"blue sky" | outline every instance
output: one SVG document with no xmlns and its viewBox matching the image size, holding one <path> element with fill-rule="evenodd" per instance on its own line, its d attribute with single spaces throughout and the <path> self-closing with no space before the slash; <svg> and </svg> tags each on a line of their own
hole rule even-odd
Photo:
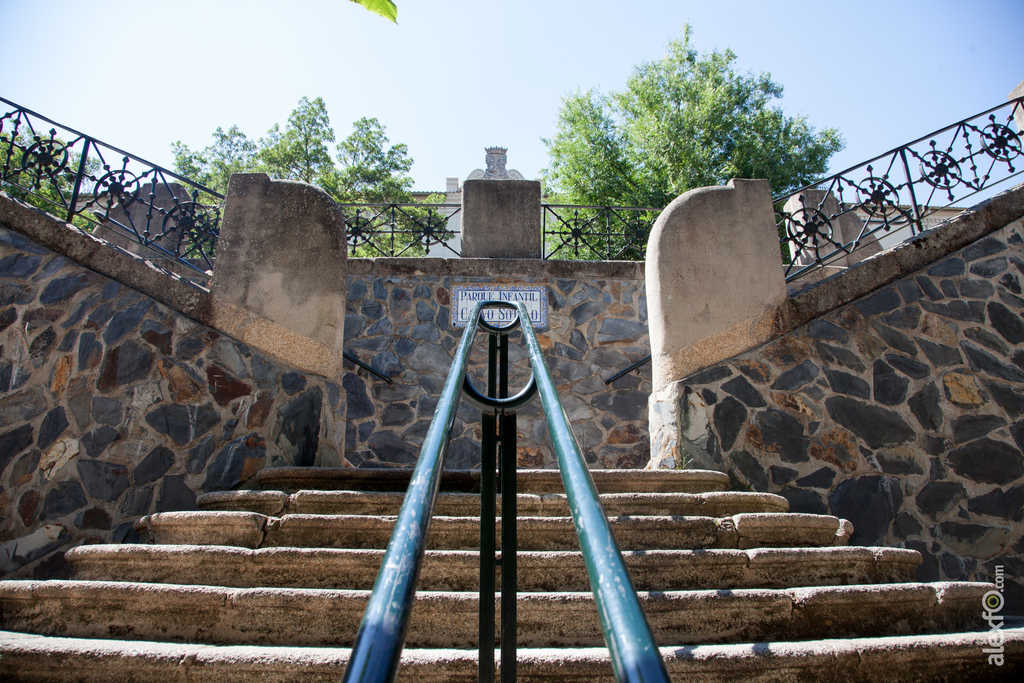
<svg viewBox="0 0 1024 683">
<path fill-rule="evenodd" d="M 178 139 L 195 148 L 206 146 L 215 127 L 237 124 L 253 139 L 285 120 L 301 96 L 323 96 L 339 140 L 361 116 L 378 117 L 393 141 L 409 144 L 416 189 L 443 190 L 446 175 L 464 177 L 483 164 L 485 146 L 508 146 L 510 167 L 537 178 L 548 159 L 541 137 L 551 136 L 562 96 L 578 89 L 620 90 L 635 65 L 661 56 L 668 41 L 682 35 L 685 22 L 692 24 L 697 49 L 733 48 L 741 71 L 767 72 L 786 89 L 781 105 L 787 113 L 807 116 L 812 125 L 838 127 L 848 147 L 832 160 L 835 172 L 1001 102 L 1024 75 L 1024 0 L 807 2 L 708 1 L 519 0 L 515 2 L 398 0 L 399 24 L 394 25 L 345 0 L 183 0 L 167 4 L 143 0 L 0 0 L 0 23 L 8 64 L 0 78 L 0 96 L 159 164 L 171 165 L 170 144 Z"/>
</svg>

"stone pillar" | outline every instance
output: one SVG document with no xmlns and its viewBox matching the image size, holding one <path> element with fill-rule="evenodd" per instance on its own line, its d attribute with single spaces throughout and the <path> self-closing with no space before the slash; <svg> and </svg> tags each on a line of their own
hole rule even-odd
<svg viewBox="0 0 1024 683">
<path fill-rule="evenodd" d="M 470 179 L 463 182 L 461 220 L 462 258 L 542 258 L 541 211 L 541 186 L 539 181 L 494 180 Z"/>
<path fill-rule="evenodd" d="M 824 256 L 834 251 L 838 245 L 844 245 L 854 241 L 860 236 L 865 222 L 854 212 L 850 211 L 840 214 L 840 207 L 833 194 L 829 191 L 809 189 L 791 197 L 784 206 L 784 211 L 791 215 L 796 215 L 801 225 L 814 221 L 818 223 L 818 229 L 824 233 L 819 243 L 821 255 Z M 839 256 L 830 260 L 826 265 L 848 267 L 856 264 L 868 257 L 882 250 L 875 236 L 869 236 L 861 242 L 854 253 Z M 793 255 L 794 263 L 801 266 L 813 263 L 817 255 L 813 251 L 799 251 Z"/>
<path fill-rule="evenodd" d="M 728 185 L 691 190 L 673 201 L 662 213 L 652 230 L 647 249 L 646 276 L 653 371 L 653 388 L 655 392 L 701 368 L 716 363 L 771 339 L 777 324 L 778 308 L 787 298 L 769 183 L 764 180 L 731 180 Z"/>
<path fill-rule="evenodd" d="M 1024 135 L 1024 104 L 1015 108 L 1014 115 L 1018 130 L 1018 134 Z M 1008 95 L 1008 100 L 1013 100 L 1019 98 L 1024 97 L 1024 81 L 1021 81 Z"/>
</svg>

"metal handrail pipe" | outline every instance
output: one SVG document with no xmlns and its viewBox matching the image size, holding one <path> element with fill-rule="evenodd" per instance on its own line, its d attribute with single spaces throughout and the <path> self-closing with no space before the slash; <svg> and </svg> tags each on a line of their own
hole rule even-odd
<svg viewBox="0 0 1024 683">
<path fill-rule="evenodd" d="M 609 649 L 616 680 L 620 683 L 666 683 L 670 680 L 607 519 L 588 469 L 558 396 L 554 382 L 547 368 L 525 304 L 516 302 L 534 377 L 537 383 L 552 442 L 600 619 L 604 637 Z"/>
<path fill-rule="evenodd" d="M 472 345 L 483 306 L 489 302 L 478 302 L 470 315 L 466 329 L 457 348 L 429 428 L 426 435 L 368 604 L 365 611 L 343 678 L 343 683 L 386 683 L 395 680 L 406 637 L 435 500 L 439 486 L 451 428 L 456 416 L 460 395 Z"/>
</svg>

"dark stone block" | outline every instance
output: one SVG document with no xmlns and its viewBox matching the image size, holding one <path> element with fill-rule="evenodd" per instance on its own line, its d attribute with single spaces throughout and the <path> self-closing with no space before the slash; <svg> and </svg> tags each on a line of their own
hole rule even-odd
<svg viewBox="0 0 1024 683">
<path fill-rule="evenodd" d="M 721 385 L 721 389 L 735 397 L 741 401 L 747 406 L 752 408 L 763 407 L 768 405 L 757 389 L 748 382 L 746 378 L 741 375 Z"/>
<path fill-rule="evenodd" d="M 905 375 L 914 379 L 922 379 L 926 377 L 930 374 L 930 368 L 926 365 L 915 360 L 896 354 L 886 354 L 884 359 L 893 367 Z"/>
<path fill-rule="evenodd" d="M 955 348 L 919 337 L 916 341 L 935 369 L 953 365 L 958 365 L 963 363 L 963 359 L 959 351 Z"/>
<path fill-rule="evenodd" d="M 932 434 L 924 434 L 922 437 L 922 443 L 925 451 L 928 455 L 937 456 L 944 454 L 948 448 L 948 444 L 947 440 L 939 436 Z M 945 471 L 941 464 L 941 460 L 937 458 L 933 458 L 932 465 L 932 479 L 938 479 L 945 478 Z"/>
<path fill-rule="evenodd" d="M 766 452 L 778 454 L 779 458 L 784 462 L 795 463 L 808 461 L 809 438 L 804 434 L 804 427 L 797 419 L 787 413 L 780 410 L 770 409 L 757 414 L 754 420 L 754 424 L 760 432 L 763 448 Z"/>
<path fill-rule="evenodd" d="M 804 489 L 784 488 L 777 493 L 786 498 L 789 503 L 789 511 L 793 513 L 816 514 L 829 514 L 828 508 L 821 496 L 815 492 Z"/>
<path fill-rule="evenodd" d="M 1004 289 L 1014 294 L 1019 295 L 1023 292 L 1021 286 L 1018 276 L 1012 273 L 1006 273 L 999 280 L 999 285 Z"/>
<path fill-rule="evenodd" d="M 179 475 L 168 475 L 161 480 L 159 495 L 157 505 L 157 512 L 196 510 L 196 493 L 185 484 L 183 476 Z"/>
<path fill-rule="evenodd" d="M 363 299 L 360 309 L 360 313 L 367 319 L 371 321 L 375 321 L 379 320 L 384 316 L 385 310 L 384 305 L 377 301 L 370 299 Z"/>
<path fill-rule="evenodd" d="M 782 466 L 776 465 L 772 465 L 770 468 L 771 477 L 774 484 L 781 486 L 791 482 L 799 476 L 799 472 L 796 470 Z"/>
<path fill-rule="evenodd" d="M 41 367 L 45 361 L 51 349 L 56 341 L 56 333 L 53 329 L 48 327 L 45 331 L 38 335 L 31 343 L 29 349 L 29 354 L 36 368 Z"/>
<path fill-rule="evenodd" d="M 112 398 L 100 396 L 92 397 L 91 409 L 91 413 L 93 421 L 101 425 L 107 425 L 116 426 L 121 422 L 123 415 L 123 408 L 121 402 Z"/>
<path fill-rule="evenodd" d="M 394 326 L 390 318 L 384 317 L 369 326 L 365 332 L 365 336 L 370 337 L 382 336 L 389 337 L 394 333 Z"/>
<path fill-rule="evenodd" d="M 901 475 L 917 475 L 924 474 L 924 471 L 920 464 L 912 457 L 903 456 L 883 451 L 876 455 L 879 468 L 884 474 Z"/>
<path fill-rule="evenodd" d="M 116 343 L 126 334 L 135 328 L 142 320 L 146 313 L 153 305 L 152 300 L 144 300 L 125 309 L 112 317 L 103 334 L 104 341 L 108 346 Z"/>
<path fill-rule="evenodd" d="M 572 308 L 571 315 L 575 326 L 578 327 L 600 314 L 608 307 L 600 301 L 586 301 Z"/>
<path fill-rule="evenodd" d="M 387 288 L 386 288 L 382 278 L 376 278 L 372 283 L 372 297 L 380 301 L 383 301 L 387 299 Z"/>
<path fill-rule="evenodd" d="M 570 334 L 569 343 L 582 352 L 586 352 L 588 350 L 589 346 L 585 337 L 578 329 L 574 329 Z"/>
<path fill-rule="evenodd" d="M 854 527 L 854 532 L 850 540 L 850 545 L 882 545 L 890 527 L 903 502 L 903 495 L 899 480 L 876 475 L 868 475 L 840 482 L 829 496 L 828 500 L 832 514 L 851 521 Z"/>
<path fill-rule="evenodd" d="M 351 275 L 349 278 L 348 291 L 348 301 L 354 301 L 362 299 L 367 295 L 367 285 L 365 281 L 353 279 Z"/>
<path fill-rule="evenodd" d="M 914 550 L 920 553 L 922 557 L 922 564 L 918 566 L 917 575 L 917 581 L 924 582 L 931 582 L 940 580 L 938 559 L 930 552 L 928 547 L 924 542 L 916 540 L 908 540 L 905 545 L 909 549 Z"/>
<path fill-rule="evenodd" d="M 381 421 L 382 426 L 398 426 L 410 424 L 415 417 L 413 409 L 408 405 L 401 403 L 391 403 L 386 406 L 382 412 Z"/>
<path fill-rule="evenodd" d="M 196 474 L 200 473 L 205 469 L 209 456 L 212 455 L 215 449 L 215 440 L 212 435 L 206 437 L 190 450 L 186 462 L 186 471 L 190 474 Z"/>
<path fill-rule="evenodd" d="M 51 280 L 44 288 L 39 297 L 40 304 L 47 305 L 67 301 L 80 291 L 96 280 L 97 276 L 89 271 L 69 274 Z"/>
<path fill-rule="evenodd" d="M 830 489 L 835 478 L 836 472 L 828 467 L 823 467 L 808 475 L 796 480 L 796 485 L 803 488 L 815 488 Z"/>
<path fill-rule="evenodd" d="M 968 442 L 986 435 L 992 431 L 1007 424 L 1005 419 L 996 415 L 976 415 L 968 414 L 955 418 L 952 422 L 953 443 L 958 444 Z"/>
<path fill-rule="evenodd" d="M 1009 347 L 996 335 L 985 328 L 979 327 L 967 328 L 963 330 L 963 334 L 969 339 L 982 345 L 987 347 L 992 350 L 1005 355 L 1009 353 Z"/>
<path fill-rule="evenodd" d="M 34 430 L 31 424 L 25 424 L 6 432 L 0 435 L 0 474 L 4 471 L 12 459 L 27 448 L 31 446 L 34 434 Z"/>
<path fill-rule="evenodd" d="M 18 313 L 16 308 L 10 308 L 0 313 L 0 331 L 4 330 L 12 324 L 18 319 Z"/>
<path fill-rule="evenodd" d="M 701 395 L 703 399 L 708 406 L 717 404 L 718 399 L 717 395 L 712 391 L 706 387 L 701 390 Z"/>
<path fill-rule="evenodd" d="M 629 421 L 642 420 L 647 413 L 647 402 L 648 394 L 642 391 L 630 390 L 618 390 L 613 392 L 605 393 L 594 397 L 591 404 L 593 408 L 606 412 L 615 417 Z"/>
<path fill-rule="evenodd" d="M 713 419 L 715 430 L 719 436 L 722 447 L 725 451 L 731 449 L 746 422 L 747 410 L 743 405 L 733 397 L 725 397 L 722 402 L 716 405 L 713 412 Z"/>
<path fill-rule="evenodd" d="M 915 329 L 920 321 L 921 315 L 921 310 L 915 306 L 908 306 L 888 314 L 882 315 L 879 319 L 885 324 L 894 327 L 904 329 Z"/>
<path fill-rule="evenodd" d="M 277 384 L 280 368 L 274 363 L 265 359 L 258 355 L 254 355 L 250 360 L 251 375 L 257 386 L 261 388 Z"/>
<path fill-rule="evenodd" d="M 34 300 L 36 291 L 33 286 L 22 284 L 17 284 L 10 282 L 0 282 L 0 306 L 4 306 L 17 303 L 22 305 L 29 304 Z"/>
<path fill-rule="evenodd" d="M 76 516 L 75 525 L 81 529 L 91 529 L 108 530 L 112 528 L 112 520 L 107 511 L 101 508 L 92 508 L 81 512 Z"/>
<path fill-rule="evenodd" d="M 854 303 L 854 307 L 862 314 L 868 316 L 877 315 L 889 312 L 901 306 L 902 302 L 896 290 L 892 288 L 886 288 L 868 296 Z"/>
<path fill-rule="evenodd" d="M 688 377 L 685 381 L 687 385 L 694 385 L 709 384 L 732 376 L 733 372 L 727 365 L 719 365 L 703 370 Z"/>
<path fill-rule="evenodd" d="M 173 333 L 168 329 L 156 321 L 150 320 L 145 320 L 142 324 L 140 330 L 141 337 L 151 345 L 157 349 L 163 354 L 168 356 L 172 354 Z"/>
<path fill-rule="evenodd" d="M 894 535 L 898 538 L 905 539 L 913 535 L 919 534 L 923 529 L 920 523 L 910 514 L 906 512 L 900 512 L 896 517 L 892 526 Z"/>
<path fill-rule="evenodd" d="M 921 302 L 921 306 L 928 312 L 944 317 L 959 321 L 981 323 L 985 322 L 985 301 L 971 300 L 967 301 L 956 299 L 956 300 L 944 303 Z M 953 297 L 958 296 L 954 293 L 949 295 Z"/>
<path fill-rule="evenodd" d="M 99 457 L 107 448 L 111 444 L 123 438 L 119 431 L 109 426 L 104 426 L 82 435 L 81 442 L 87 455 L 93 458 Z"/>
<path fill-rule="evenodd" d="M 941 261 L 929 268 L 928 275 L 932 277 L 952 277 L 964 274 L 966 271 L 966 265 L 963 259 L 956 257 L 951 257 Z"/>
<path fill-rule="evenodd" d="M 944 418 L 941 408 L 939 391 L 934 383 L 930 383 L 920 391 L 913 395 L 908 402 L 909 408 L 921 426 L 926 430 L 934 432 L 939 430 L 943 424 Z"/>
<path fill-rule="evenodd" d="M 78 330 L 71 329 L 67 332 L 59 345 L 57 350 L 62 353 L 67 353 L 73 350 L 77 342 L 79 334 Z"/>
<path fill-rule="evenodd" d="M 108 349 L 101 368 L 97 388 L 101 391 L 107 392 L 117 387 L 143 379 L 148 375 L 153 363 L 153 354 L 130 339 L 118 347 Z"/>
<path fill-rule="evenodd" d="M 820 371 L 818 367 L 811 360 L 807 360 L 799 365 L 781 374 L 773 384 L 771 388 L 775 390 L 784 391 L 793 391 L 799 389 L 807 384 L 817 377 Z"/>
<path fill-rule="evenodd" d="M 647 324 L 618 318 L 606 318 L 601 323 L 596 340 L 597 344 L 603 344 L 624 341 L 634 341 L 646 335 L 648 330 Z"/>
<path fill-rule="evenodd" d="M 16 253 L 0 259 L 0 276 L 15 279 L 26 279 L 33 275 L 39 268 L 41 264 L 40 256 L 21 253 Z"/>
<path fill-rule="evenodd" d="M 742 474 L 746 484 L 754 490 L 763 492 L 768 490 L 768 480 L 763 468 L 756 458 L 746 451 L 737 451 L 729 456 L 738 471 Z"/>
<path fill-rule="evenodd" d="M 401 373 L 402 369 L 402 365 L 397 355 L 390 351 L 383 351 L 374 355 L 369 364 L 373 369 L 382 374 L 389 377 L 394 377 Z"/>
<path fill-rule="evenodd" d="M 973 513 L 985 515 L 1020 522 L 1024 519 L 1024 486 L 1017 486 L 1005 491 L 1001 489 L 995 489 L 986 494 L 972 498 L 968 502 L 968 510 Z"/>
<path fill-rule="evenodd" d="M 989 302 L 987 308 L 988 315 L 991 326 L 1005 339 L 1012 344 L 1019 344 L 1024 341 L 1024 321 L 1003 304 L 996 302 Z"/>
<path fill-rule="evenodd" d="M 78 370 L 82 372 L 96 367 L 103 353 L 103 349 L 102 345 L 91 332 L 84 332 L 79 339 L 78 366 Z M 111 374 L 111 381 L 116 381 L 116 374 Z M 116 373 L 116 367 L 112 366 L 109 372 Z"/>
<path fill-rule="evenodd" d="M 434 320 L 436 312 L 431 305 L 424 301 L 418 301 L 416 304 L 416 311 L 417 319 L 421 322 L 429 322 Z"/>
<path fill-rule="evenodd" d="M 848 341 L 849 335 L 847 331 L 839 327 L 833 323 L 822 319 L 817 319 L 807 325 L 806 332 L 806 336 L 816 339 L 826 339 L 843 343 Z"/>
<path fill-rule="evenodd" d="M 220 423 L 220 415 L 208 404 L 200 406 L 175 404 L 163 404 L 145 416 L 145 420 L 158 432 L 168 436 L 179 446 L 184 445 L 202 436 L 211 429 Z"/>
<path fill-rule="evenodd" d="M 163 446 L 156 446 L 137 464 L 133 473 L 133 482 L 136 486 L 155 481 L 165 474 L 173 464 L 175 459 L 174 452 Z"/>
<path fill-rule="evenodd" d="M 935 301 L 941 300 L 945 296 L 931 280 L 924 276 L 916 276 L 915 281 L 921 288 L 923 292 L 930 300 Z"/>
<path fill-rule="evenodd" d="M 46 493 L 43 503 L 43 507 L 39 517 L 41 521 L 60 518 L 84 507 L 88 504 L 84 491 L 78 481 L 70 479 L 58 483 Z"/>
<path fill-rule="evenodd" d="M 1006 258 L 998 257 L 974 263 L 970 268 L 971 274 L 986 278 L 992 278 L 1006 271 L 1008 266 Z"/>
<path fill-rule="evenodd" d="M 428 322 L 413 327 L 410 336 L 412 340 L 431 342 L 435 342 L 440 339 L 441 333 L 436 324 L 432 322 Z"/>
<path fill-rule="evenodd" d="M 967 341 L 962 341 L 960 345 L 964 352 L 970 367 L 975 370 L 1002 379 L 1015 382 L 1024 382 L 1024 372 L 1020 369 L 1004 363 L 987 352 Z"/>
<path fill-rule="evenodd" d="M 963 258 L 969 262 L 1005 251 L 1007 249 L 1006 245 L 997 239 L 989 237 L 978 241 L 962 249 L 960 253 Z"/>
<path fill-rule="evenodd" d="M 296 466 L 310 466 L 314 464 L 319 442 L 319 435 L 323 394 L 319 386 L 311 388 L 277 409 L 282 419 L 281 434 L 292 446 Z"/>
<path fill-rule="evenodd" d="M 252 388 L 247 384 L 237 379 L 226 370 L 216 365 L 209 365 L 206 369 L 208 388 L 210 393 L 219 405 L 226 407 L 234 400 L 251 394 Z"/>
<path fill-rule="evenodd" d="M 92 497 L 108 502 L 115 502 L 129 485 L 128 471 L 126 467 L 112 463 L 95 460 L 78 460 L 77 467 L 80 478 L 85 488 Z"/>
<path fill-rule="evenodd" d="M 102 304 L 94 310 L 89 316 L 85 325 L 88 329 L 101 330 L 113 316 L 116 311 L 112 305 L 108 304 Z"/>
<path fill-rule="evenodd" d="M 69 425 L 63 406 L 59 406 L 50 410 L 44 418 L 40 426 L 37 443 L 37 446 L 44 451 L 55 441 L 60 437 Z"/>
<path fill-rule="evenodd" d="M 911 356 L 917 356 L 918 349 L 910 338 L 896 330 L 877 323 L 872 323 L 873 327 L 885 343 L 890 347 L 896 350 Z"/>
<path fill-rule="evenodd" d="M 207 476 L 202 486 L 203 491 L 231 490 L 237 488 L 265 466 L 266 458 L 266 445 L 263 435 L 252 433 L 232 440 L 226 444 L 207 470 Z M 165 481 L 172 477 L 168 476 Z"/>
<path fill-rule="evenodd" d="M 891 406 L 902 404 L 906 398 L 909 385 L 909 380 L 897 374 L 893 368 L 884 361 L 880 359 L 874 362 L 873 369 L 873 389 L 875 402 Z"/>
<path fill-rule="evenodd" d="M 1013 388 L 1009 386 L 986 380 L 982 383 L 996 402 L 1007 414 L 1012 419 L 1016 419 L 1024 415 L 1024 395 Z"/>
<path fill-rule="evenodd" d="M 1024 458 L 1020 451 L 1006 443 L 987 438 L 983 438 L 949 452 L 946 462 L 957 474 L 978 483 L 996 484 L 1002 486 L 1012 483 L 1024 475 Z"/>
<path fill-rule="evenodd" d="M 839 365 L 852 369 L 858 372 L 862 372 L 865 368 L 863 363 L 857 354 L 844 348 L 833 346 L 820 342 L 816 346 L 819 357 L 827 363 Z"/>
<path fill-rule="evenodd" d="M 896 282 L 896 286 L 903 299 L 905 304 L 911 304 L 921 299 L 924 295 L 918 283 L 913 280 L 907 279 Z"/>
<path fill-rule="evenodd" d="M 382 462 L 403 465 L 412 464 L 416 462 L 418 455 L 418 449 L 414 448 L 405 440 L 389 431 L 375 431 L 366 442 L 371 453 Z"/>
<path fill-rule="evenodd" d="M 960 290 L 961 295 L 966 298 L 987 299 L 994 294 L 995 290 L 992 284 L 985 280 L 970 279 L 961 283 Z"/>
<path fill-rule="evenodd" d="M 349 346 L 356 349 L 363 349 L 371 351 L 380 351 L 389 347 L 392 342 L 392 337 L 388 336 L 382 336 L 369 339 L 360 339 L 352 341 Z"/>
<path fill-rule="evenodd" d="M 400 358 L 404 358 L 415 349 L 417 345 L 416 342 L 411 339 L 405 338 L 401 338 L 395 341 L 395 349 L 396 355 Z"/>
<path fill-rule="evenodd" d="M 869 400 L 871 392 L 870 387 L 867 382 L 860 378 L 844 372 L 828 369 L 824 371 L 833 392 L 841 394 L 850 395 Z"/>
<path fill-rule="evenodd" d="M 120 511 L 122 515 L 131 516 L 141 516 L 149 513 L 154 487 L 152 486 L 145 486 L 143 487 L 133 487 L 129 489 L 126 495 Z"/>
<path fill-rule="evenodd" d="M 291 396 L 306 388 L 306 377 L 300 373 L 294 372 L 285 372 L 281 378 L 281 387 L 287 395 Z"/>
<path fill-rule="evenodd" d="M 834 396 L 825 401 L 826 408 L 832 419 L 852 432 L 868 444 L 870 448 L 875 449 L 888 445 L 893 445 L 913 441 L 916 437 L 916 432 L 898 414 L 877 406 L 861 403 L 845 396 Z"/>
</svg>

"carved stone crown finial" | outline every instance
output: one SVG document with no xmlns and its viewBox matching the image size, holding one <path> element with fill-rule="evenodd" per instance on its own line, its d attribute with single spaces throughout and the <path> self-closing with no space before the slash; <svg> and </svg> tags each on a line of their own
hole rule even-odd
<svg viewBox="0 0 1024 683">
<path fill-rule="evenodd" d="M 507 148 L 499 147 L 486 148 L 486 170 L 483 176 L 484 179 L 508 179 L 508 174 L 506 169 L 507 153 Z"/>
</svg>

